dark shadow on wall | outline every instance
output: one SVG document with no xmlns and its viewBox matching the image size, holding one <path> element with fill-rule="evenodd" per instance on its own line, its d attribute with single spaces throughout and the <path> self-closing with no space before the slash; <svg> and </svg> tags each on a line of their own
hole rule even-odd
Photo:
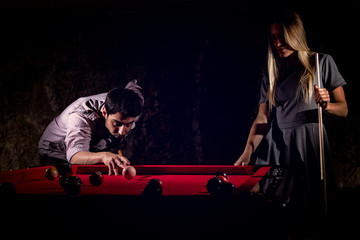
<svg viewBox="0 0 360 240">
<path fill-rule="evenodd" d="M 130 1 L 119 4 L 105 2 L 100 5 L 92 3 L 65 4 L 55 3 L 48 5 L 44 3 L 16 5 L 6 4 L 0 11 L 2 37 L 0 41 L 0 170 L 23 168 L 39 164 L 37 142 L 48 123 L 68 105 L 79 97 L 108 91 L 114 87 L 124 87 L 128 81 L 137 78 L 144 91 L 146 100 L 144 113 L 139 123 L 127 142 L 127 148 L 124 152 L 134 164 L 233 164 L 243 150 L 251 124 L 256 115 L 261 75 L 266 56 L 266 29 L 265 22 L 269 7 L 249 3 L 237 4 L 231 1 L 198 1 L 188 2 L 176 1 L 172 3 L 140 1 L 135 4 Z M 355 13 L 360 7 L 351 5 L 333 6 L 328 4 L 326 9 L 315 15 L 307 8 L 293 4 L 289 6 L 296 9 L 303 16 L 310 46 L 315 51 L 322 51 L 332 55 L 348 84 L 346 91 L 350 114 L 347 120 L 329 119 L 328 125 L 335 126 L 330 131 L 339 186 L 359 185 L 359 167 L 357 161 L 359 156 L 358 123 L 359 115 L 354 108 L 358 102 L 355 91 L 359 83 L 355 81 L 356 64 L 354 51 L 344 51 L 344 36 L 350 36 L 358 23 Z M 356 37 L 348 37 L 346 46 L 356 46 Z"/>
</svg>

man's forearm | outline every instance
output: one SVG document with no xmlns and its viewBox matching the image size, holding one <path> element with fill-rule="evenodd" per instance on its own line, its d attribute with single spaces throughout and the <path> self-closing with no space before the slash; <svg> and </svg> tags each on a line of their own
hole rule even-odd
<svg viewBox="0 0 360 240">
<path fill-rule="evenodd" d="M 101 152 L 95 152 L 97 153 L 91 152 L 82 151 L 80 152 L 76 152 L 78 153 L 74 154 L 70 161 L 73 164 L 94 164 L 103 163 L 103 153 Z"/>
</svg>

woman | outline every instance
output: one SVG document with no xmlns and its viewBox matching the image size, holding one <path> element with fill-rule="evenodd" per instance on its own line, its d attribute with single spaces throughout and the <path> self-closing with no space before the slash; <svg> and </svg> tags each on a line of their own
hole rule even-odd
<svg viewBox="0 0 360 240">
<path fill-rule="evenodd" d="M 319 60 L 321 80 L 321 86 L 315 86 L 316 82 L 315 54 L 311 51 L 307 45 L 305 31 L 301 19 L 295 12 L 285 11 L 275 17 L 270 26 L 270 33 L 268 47 L 267 71 L 262 82 L 258 114 L 252 125 L 244 151 L 234 165 L 248 165 L 251 159 L 255 164 L 266 165 L 275 165 L 293 169 L 306 171 L 306 176 L 315 175 L 320 178 L 319 161 L 319 140 L 317 107 L 318 103 L 326 113 L 346 118 L 348 110 L 343 87 L 346 83 L 340 74 L 332 57 L 326 54 L 319 54 Z M 329 155 L 326 132 L 324 133 L 325 151 L 325 161 Z M 256 149 L 256 154 L 252 156 Z"/>
</svg>

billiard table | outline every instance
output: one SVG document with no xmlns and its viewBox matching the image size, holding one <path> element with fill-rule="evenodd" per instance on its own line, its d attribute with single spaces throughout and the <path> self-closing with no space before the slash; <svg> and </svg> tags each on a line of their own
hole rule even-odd
<svg viewBox="0 0 360 240">
<path fill-rule="evenodd" d="M 260 181 L 264 181 L 269 173 L 270 167 L 214 165 L 133 165 L 138 173 L 133 179 L 129 180 L 120 175 L 107 175 L 107 167 L 103 165 L 71 165 L 64 174 L 71 174 L 81 179 L 81 193 L 69 196 L 59 184 L 59 178 L 52 180 L 45 178 L 45 171 L 50 166 L 45 166 L 2 172 L 0 174 L 0 182 L 12 182 L 16 189 L 16 195 L 2 196 L 4 213 L 3 218 L 7 220 L 4 229 L 11 233 L 13 237 L 17 234 L 36 235 L 36 229 L 54 234 L 58 237 L 101 238 L 110 237 L 140 239 L 149 238 L 184 239 L 194 239 L 203 238 L 212 239 L 221 237 L 242 237 L 242 239 L 262 239 L 268 228 L 268 223 L 274 220 L 272 204 L 257 195 L 251 193 L 259 187 Z M 236 188 L 231 194 L 211 195 L 206 188 L 207 181 L 220 171 L 226 173 Z M 160 179 L 162 183 L 162 196 L 148 197 L 142 196 L 142 192 L 150 179 Z M 104 180 L 100 186 L 93 186 L 89 180 L 89 175 L 95 171 L 103 172 Z M 282 213 L 276 212 L 278 216 Z"/>
<path fill-rule="evenodd" d="M 234 184 L 236 188 L 233 194 L 248 192 L 268 171 L 271 167 L 263 167 L 255 171 L 253 166 L 237 166 L 215 165 L 133 165 L 137 173 L 134 179 L 129 180 L 120 175 L 107 175 L 108 168 L 103 165 L 72 165 L 71 168 L 72 175 L 80 178 L 82 182 L 81 195 L 141 195 L 143 190 L 150 179 L 160 179 L 162 183 L 164 196 L 186 196 L 209 195 L 206 186 L 208 180 L 213 177 L 216 172 L 223 172 L 227 174 L 230 182 Z M 12 182 L 15 186 L 17 194 L 33 194 L 58 195 L 65 194 L 64 189 L 60 186 L 58 177 L 53 181 L 49 180 L 45 177 L 45 173 L 49 166 L 44 166 L 26 169 L 23 169 L 0 173 L 0 182 Z M 91 184 L 89 180 L 89 175 L 94 171 L 99 171 L 103 173 L 104 181 L 101 185 L 96 187 Z"/>
</svg>

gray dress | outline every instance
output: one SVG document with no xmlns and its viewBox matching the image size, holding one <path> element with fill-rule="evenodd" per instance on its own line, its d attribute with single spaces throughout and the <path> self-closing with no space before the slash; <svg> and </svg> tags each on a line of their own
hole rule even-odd
<svg viewBox="0 0 360 240">
<path fill-rule="evenodd" d="M 257 165 L 266 165 L 279 166 L 299 171 L 305 172 L 304 176 L 308 179 L 307 184 L 310 184 L 312 178 L 320 179 L 320 162 L 318 113 L 317 106 L 313 98 L 307 105 L 300 90 L 299 81 L 301 74 L 301 69 L 298 65 L 297 67 L 289 68 L 282 72 L 280 74 L 275 95 L 277 106 L 271 109 L 268 131 L 257 149 L 252 160 Z M 325 87 L 330 92 L 338 87 L 346 84 L 337 67 L 332 57 L 326 54 L 319 54 L 319 59 L 321 82 L 321 87 Z M 268 76 L 264 76 L 261 87 L 260 99 L 260 103 L 268 103 L 267 92 L 269 84 Z M 328 140 L 324 126 L 325 162 L 329 162 L 330 158 Z"/>
</svg>

